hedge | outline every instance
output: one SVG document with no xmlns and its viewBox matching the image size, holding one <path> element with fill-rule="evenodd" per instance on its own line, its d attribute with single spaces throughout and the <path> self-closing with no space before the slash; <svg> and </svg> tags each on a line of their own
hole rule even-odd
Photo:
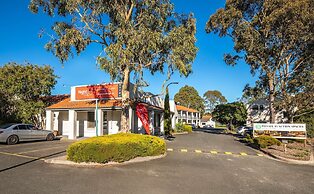
<svg viewBox="0 0 314 194">
<path fill-rule="evenodd" d="M 188 133 L 192 132 L 192 126 L 190 125 L 184 124 L 180 122 L 176 124 L 175 128 L 175 132 L 190 132 Z"/>
<path fill-rule="evenodd" d="M 86 162 L 107 163 L 112 161 L 115 162 L 123 162 L 137 157 L 154 156 L 160 155 L 164 154 L 166 150 L 166 146 L 164 141 L 157 137 L 145 135 L 138 134 L 134 134 L 118 133 L 120 134 L 109 135 L 97 137 L 90 138 L 85 140 L 79 141 L 70 145 L 67 150 L 67 158 L 68 160 L 80 163 L 81 162 Z"/>
<path fill-rule="evenodd" d="M 261 148 L 265 148 L 272 145 L 279 145 L 277 146 L 281 145 L 281 142 L 275 138 L 274 138 L 270 136 L 267 136 L 264 135 L 254 138 L 254 142 L 257 146 Z"/>
</svg>

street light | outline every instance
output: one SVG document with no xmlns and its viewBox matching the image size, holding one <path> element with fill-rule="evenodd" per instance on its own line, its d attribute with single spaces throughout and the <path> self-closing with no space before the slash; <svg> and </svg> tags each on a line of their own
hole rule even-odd
<svg viewBox="0 0 314 194">
<path fill-rule="evenodd" d="M 179 84 L 179 82 L 173 82 L 169 83 L 166 87 L 167 90 L 168 86 L 170 86 L 172 84 Z"/>
</svg>

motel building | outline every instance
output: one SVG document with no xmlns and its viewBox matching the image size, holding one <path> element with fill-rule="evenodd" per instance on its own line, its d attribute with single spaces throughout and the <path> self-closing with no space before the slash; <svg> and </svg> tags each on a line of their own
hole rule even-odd
<svg viewBox="0 0 314 194">
<path fill-rule="evenodd" d="M 46 108 L 46 130 L 52 130 L 58 135 L 64 136 L 70 139 L 74 139 L 82 137 L 87 137 L 100 136 L 110 134 L 115 134 L 119 132 L 121 128 L 122 92 L 122 83 L 112 83 L 93 85 L 75 86 L 71 87 L 71 93 L 69 97 L 61 101 Z M 132 133 L 137 133 L 157 135 L 163 134 L 163 99 L 144 92 L 134 91 L 134 85 L 130 83 L 130 98 L 132 101 L 129 111 L 129 125 Z"/>
</svg>

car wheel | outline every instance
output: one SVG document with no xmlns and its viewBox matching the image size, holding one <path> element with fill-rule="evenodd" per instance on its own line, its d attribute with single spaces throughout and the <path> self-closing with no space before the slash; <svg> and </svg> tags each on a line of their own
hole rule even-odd
<svg viewBox="0 0 314 194">
<path fill-rule="evenodd" d="M 14 135 L 12 135 L 8 137 L 7 140 L 7 144 L 9 145 L 13 145 L 18 143 L 19 141 L 19 140 L 18 136 Z"/>
<path fill-rule="evenodd" d="M 47 135 L 46 140 L 49 141 L 53 141 L 54 139 L 54 135 L 51 133 Z"/>
</svg>

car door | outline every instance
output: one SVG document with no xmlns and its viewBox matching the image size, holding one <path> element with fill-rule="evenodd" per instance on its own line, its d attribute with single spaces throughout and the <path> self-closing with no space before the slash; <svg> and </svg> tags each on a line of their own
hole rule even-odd
<svg viewBox="0 0 314 194">
<path fill-rule="evenodd" d="M 31 140 L 32 138 L 32 132 L 28 127 L 28 126 L 24 124 L 21 124 L 17 126 L 18 128 L 18 133 L 17 133 L 20 140 Z"/>
<path fill-rule="evenodd" d="M 32 125 L 27 125 L 27 127 L 31 130 L 32 138 L 35 139 L 44 139 L 46 135 L 45 135 L 44 131 Z"/>
</svg>

